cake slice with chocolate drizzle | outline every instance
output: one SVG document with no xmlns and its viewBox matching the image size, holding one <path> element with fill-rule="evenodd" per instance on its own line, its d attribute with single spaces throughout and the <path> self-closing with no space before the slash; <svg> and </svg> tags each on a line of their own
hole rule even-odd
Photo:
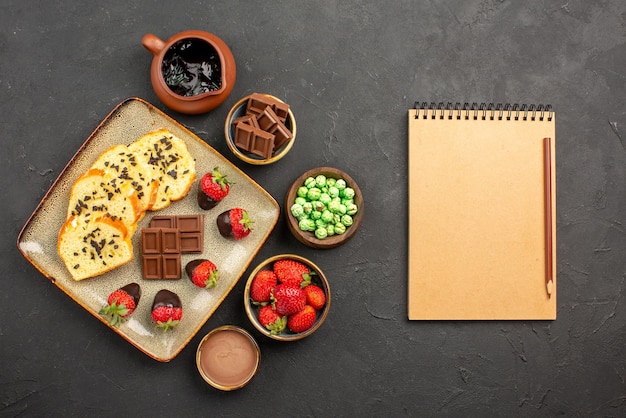
<svg viewBox="0 0 626 418">
<path fill-rule="evenodd" d="M 135 231 L 137 222 L 143 214 L 135 191 L 128 182 L 119 184 L 116 178 L 108 180 L 102 170 L 90 169 L 75 182 L 71 190 L 67 217 L 84 215 L 93 219 L 109 214 L 111 218 L 121 220 L 131 236 Z"/>
<path fill-rule="evenodd" d="M 174 201 L 182 199 L 189 191 L 196 177 L 195 162 L 188 150 L 185 142 L 164 128 L 148 133 L 129 145 L 129 149 L 136 157 L 138 162 L 146 167 L 151 181 L 158 181 L 158 192 L 151 210 L 160 210 L 170 205 Z"/>
<path fill-rule="evenodd" d="M 120 144 L 111 147 L 102 153 L 90 168 L 103 171 L 108 182 L 115 178 L 119 186 L 127 183 L 135 190 L 135 194 L 139 201 L 141 210 L 146 211 L 151 209 L 156 199 L 158 188 L 158 182 L 148 177 L 149 172 L 145 165 L 138 161 L 134 153 L 125 145 Z"/>
<path fill-rule="evenodd" d="M 102 274 L 131 261 L 134 257 L 132 244 L 127 229 L 121 221 L 106 214 L 93 218 L 84 213 L 80 215 L 73 215 L 66 221 L 59 232 L 57 248 L 58 253 L 65 264 L 73 279 L 77 281 Z"/>
</svg>

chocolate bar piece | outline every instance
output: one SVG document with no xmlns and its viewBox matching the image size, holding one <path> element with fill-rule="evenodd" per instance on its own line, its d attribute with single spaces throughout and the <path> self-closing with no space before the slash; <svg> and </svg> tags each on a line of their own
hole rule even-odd
<svg viewBox="0 0 626 418">
<path fill-rule="evenodd" d="M 163 265 L 162 275 L 163 279 L 181 279 L 181 261 L 180 254 L 163 254 L 162 257 L 162 267 Z"/>
<path fill-rule="evenodd" d="M 240 122 L 235 127 L 235 135 L 234 142 L 235 146 L 244 151 L 249 151 L 251 145 L 252 133 L 253 126 L 246 123 Z"/>
<path fill-rule="evenodd" d="M 197 215 L 160 216 L 154 216 L 149 223 L 149 228 L 177 228 L 179 239 L 179 253 L 202 253 L 204 245 L 204 214 Z"/>
<path fill-rule="evenodd" d="M 144 279 L 161 279 L 163 275 L 162 270 L 163 263 L 162 262 L 162 257 L 160 254 L 152 255 L 148 255 L 144 254 L 142 257 L 142 275 Z"/>
<path fill-rule="evenodd" d="M 160 254 L 161 250 L 161 238 L 160 229 L 142 229 L 142 254 Z"/>
<path fill-rule="evenodd" d="M 203 251 L 204 243 L 203 236 L 204 238 L 204 217 L 203 213 L 198 215 L 179 215 L 177 221 L 180 234 L 180 243 L 181 253 L 200 253 Z"/>
<path fill-rule="evenodd" d="M 142 258 L 142 275 L 144 279 L 181 279 L 181 260 L 179 255 L 175 254 L 161 254 L 159 255 L 144 255 Z"/>
<path fill-rule="evenodd" d="M 181 279 L 180 245 L 179 229 L 169 228 L 144 228 L 142 232 L 142 274 L 145 279 Z"/>
<path fill-rule="evenodd" d="M 154 216 L 151 220 L 149 224 L 149 228 L 177 228 L 177 220 L 176 216 Z"/>
<path fill-rule="evenodd" d="M 272 105 L 276 101 L 269 97 L 258 93 L 254 93 L 249 96 L 246 108 L 246 114 L 251 115 L 257 116 L 261 114 L 265 108 Z"/>
<path fill-rule="evenodd" d="M 258 124 L 261 129 L 275 136 L 274 143 L 273 152 L 275 152 L 279 149 L 292 138 L 292 133 L 284 124 L 273 110 L 268 105 L 264 110 L 257 118 Z"/>
<path fill-rule="evenodd" d="M 167 254 L 181 254 L 180 241 L 179 230 L 167 228 L 168 229 L 160 229 L 161 237 L 161 241 L 162 253 Z"/>
<path fill-rule="evenodd" d="M 287 119 L 289 110 L 289 105 L 259 93 L 253 93 L 248 100 L 246 110 L 246 114 L 251 114 L 258 117 L 268 106 L 271 107 L 281 121 L 281 122 L 285 123 Z"/>
<path fill-rule="evenodd" d="M 256 117 L 259 128 L 267 132 L 272 133 L 278 123 L 281 123 L 276 114 L 272 109 L 271 106 L 268 106 Z"/>
<path fill-rule="evenodd" d="M 258 128 L 257 118 L 254 115 L 250 114 L 246 114 L 246 115 L 233 119 L 232 124 L 233 127 L 236 127 L 237 124 L 241 122 L 241 123 L 245 123 Z"/>
<path fill-rule="evenodd" d="M 161 216 L 156 216 L 151 219 L 148 228 L 144 228 L 141 235 L 142 253 L 142 274 L 145 279 L 181 279 L 181 253 L 198 253 L 203 251 L 204 214 L 197 215 Z"/>
<path fill-rule="evenodd" d="M 274 148 L 274 152 L 278 151 L 283 145 L 293 138 L 292 132 L 282 123 L 279 125 L 277 125 L 276 130 L 272 133 L 275 135 Z"/>
<path fill-rule="evenodd" d="M 275 135 L 272 134 L 244 123 L 239 123 L 236 128 L 235 133 L 235 145 L 241 149 L 266 159 L 271 157 L 273 153 Z"/>
<path fill-rule="evenodd" d="M 204 215 L 200 214 L 201 215 L 181 215 L 177 216 L 177 227 L 181 233 L 192 232 L 202 232 L 204 227 Z"/>
</svg>

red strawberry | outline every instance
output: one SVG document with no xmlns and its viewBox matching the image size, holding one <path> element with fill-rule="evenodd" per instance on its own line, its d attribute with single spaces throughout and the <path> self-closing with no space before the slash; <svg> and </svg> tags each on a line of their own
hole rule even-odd
<svg viewBox="0 0 626 418">
<path fill-rule="evenodd" d="M 271 294 L 274 288 L 277 284 L 277 280 L 276 276 L 272 270 L 261 270 L 256 274 L 251 283 L 250 290 L 250 296 L 254 304 L 267 305 L 271 300 Z"/>
<path fill-rule="evenodd" d="M 312 306 L 316 311 L 322 308 L 326 302 L 326 296 L 322 288 L 314 284 L 310 284 L 303 289 L 306 295 L 306 300 L 308 305 Z"/>
<path fill-rule="evenodd" d="M 272 294 L 272 304 L 276 311 L 280 315 L 291 315 L 303 309 L 306 303 L 306 295 L 303 290 L 299 287 L 280 284 L 274 290 Z"/>
<path fill-rule="evenodd" d="M 287 327 L 293 332 L 298 333 L 303 332 L 307 330 L 312 327 L 315 322 L 316 318 L 316 312 L 314 308 L 308 305 L 306 305 L 302 310 L 288 317 L 287 323 Z"/>
<path fill-rule="evenodd" d="M 268 330 L 273 335 L 277 335 L 281 333 L 286 327 L 287 317 L 278 315 L 271 305 L 265 305 L 259 310 L 258 317 L 260 324 Z"/>
<path fill-rule="evenodd" d="M 200 180 L 198 190 L 198 203 L 201 208 L 207 210 L 211 209 L 216 206 L 219 202 L 227 196 L 229 192 L 231 182 L 226 177 L 226 175 L 221 174 L 218 167 L 216 167 L 210 172 L 205 174 Z"/>
<path fill-rule="evenodd" d="M 252 229 L 251 226 L 253 222 L 249 217 L 248 213 L 245 209 L 239 208 L 234 208 L 220 214 L 216 220 L 219 231 L 222 236 L 227 238 L 231 237 L 237 240 L 241 239 L 249 235 Z"/>
<path fill-rule="evenodd" d="M 114 326 L 118 326 L 127 319 L 128 319 L 135 310 L 141 296 L 141 287 L 136 283 L 131 283 L 114 291 L 108 296 L 107 305 L 100 310 L 100 314 L 106 315 L 110 315 L 110 324 Z"/>
<path fill-rule="evenodd" d="M 211 288 L 215 287 L 219 278 L 219 272 L 215 264 L 208 260 L 204 259 L 195 259 L 186 264 L 186 269 L 187 275 L 196 286 L 202 288 Z"/>
<path fill-rule="evenodd" d="M 182 317 L 182 305 L 179 297 L 174 293 L 166 289 L 162 289 L 156 294 L 153 302 L 151 315 L 153 320 L 159 328 L 163 328 L 163 332 L 178 325 Z"/>
<path fill-rule="evenodd" d="M 299 286 L 303 288 L 309 284 L 311 280 L 311 276 L 316 273 L 312 271 L 305 264 L 291 259 L 283 259 L 275 262 L 273 266 L 273 270 L 277 277 L 279 282 L 290 285 Z"/>
</svg>

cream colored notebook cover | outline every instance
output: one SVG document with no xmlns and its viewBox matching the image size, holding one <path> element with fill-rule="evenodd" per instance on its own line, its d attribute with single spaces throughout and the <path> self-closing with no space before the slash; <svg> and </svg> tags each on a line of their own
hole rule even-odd
<svg viewBox="0 0 626 418">
<path fill-rule="evenodd" d="M 412 320 L 517 320 L 527 319 L 556 320 L 556 227 L 555 116 L 550 107 L 450 106 L 417 105 L 408 111 L 409 207 L 408 317 Z M 546 278 L 551 272 L 553 281 L 549 293 Z"/>
</svg>

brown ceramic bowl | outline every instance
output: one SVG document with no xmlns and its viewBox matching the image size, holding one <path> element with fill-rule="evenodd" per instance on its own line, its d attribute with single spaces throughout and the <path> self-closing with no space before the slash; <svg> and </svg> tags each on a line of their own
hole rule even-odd
<svg viewBox="0 0 626 418">
<path fill-rule="evenodd" d="M 188 30 L 176 34 L 164 41 L 152 34 L 146 34 L 142 39 L 142 44 L 153 56 L 150 71 L 151 82 L 156 94 L 165 105 L 176 111 L 187 114 L 200 114 L 210 111 L 222 104 L 230 94 L 234 86 L 236 78 L 236 64 L 231 50 L 222 39 L 212 33 L 196 30 Z M 185 42 L 189 50 L 194 51 L 193 62 L 202 62 L 216 56 L 218 62 L 217 65 L 220 71 L 220 77 L 213 82 L 219 82 L 219 88 L 194 95 L 182 95 L 172 90 L 164 79 L 163 62 L 167 60 L 168 52 Z"/>
<path fill-rule="evenodd" d="M 293 254 L 281 254 L 269 258 L 260 263 L 252 272 L 247 280 L 244 292 L 244 306 L 248 317 L 252 324 L 259 332 L 268 337 L 280 341 L 294 341 L 302 339 L 309 336 L 318 330 L 325 320 L 329 312 L 331 301 L 331 294 L 328 281 L 322 270 L 313 262 L 301 256 Z M 294 333 L 287 328 L 279 334 L 273 334 L 260 323 L 258 319 L 258 314 L 260 306 L 253 304 L 250 295 L 251 284 L 254 278 L 259 271 L 272 269 L 273 263 L 283 259 L 289 259 L 301 262 L 309 267 L 309 269 L 316 273 L 311 277 L 311 283 L 317 285 L 323 289 L 326 296 L 326 301 L 324 306 L 318 311 L 316 320 L 312 327 L 305 331 L 298 333 Z"/>
<path fill-rule="evenodd" d="M 320 249 L 329 249 L 337 247 L 347 242 L 355 235 L 363 220 L 364 212 L 364 199 L 358 184 L 345 172 L 339 169 L 328 167 L 319 167 L 307 171 L 297 178 L 292 184 L 288 190 L 285 199 L 284 206 L 284 210 L 289 229 L 296 239 L 307 246 Z M 327 178 L 342 179 L 346 182 L 346 185 L 354 190 L 354 196 L 353 201 L 357 208 L 357 212 L 352 217 L 352 224 L 346 227 L 345 232 L 339 234 L 329 235 L 323 239 L 319 239 L 314 232 L 302 230 L 299 226 L 299 221 L 292 213 L 291 208 L 298 196 L 298 189 L 303 186 L 306 180 L 310 178 L 315 178 L 319 175 L 323 175 Z"/>
<path fill-rule="evenodd" d="M 199 373 L 206 382 L 215 388 L 226 391 L 236 390 L 244 386 L 256 375 L 260 362 L 260 349 L 254 338 L 244 329 L 230 325 L 225 325 L 212 330 L 201 340 L 196 353 L 196 363 Z"/>
<path fill-rule="evenodd" d="M 276 150 L 270 158 L 264 158 L 246 151 L 239 149 L 235 144 L 235 128 L 233 125 L 233 120 L 246 114 L 247 103 L 250 96 L 245 96 L 234 104 L 227 115 L 224 128 L 227 145 L 234 155 L 243 161 L 255 165 L 265 165 L 274 163 L 284 157 L 291 149 L 296 139 L 296 120 L 290 108 L 285 125 L 292 133 L 292 139 L 282 145 L 281 149 Z M 263 94 L 269 98 L 285 103 L 277 97 L 268 94 Z"/>
</svg>

